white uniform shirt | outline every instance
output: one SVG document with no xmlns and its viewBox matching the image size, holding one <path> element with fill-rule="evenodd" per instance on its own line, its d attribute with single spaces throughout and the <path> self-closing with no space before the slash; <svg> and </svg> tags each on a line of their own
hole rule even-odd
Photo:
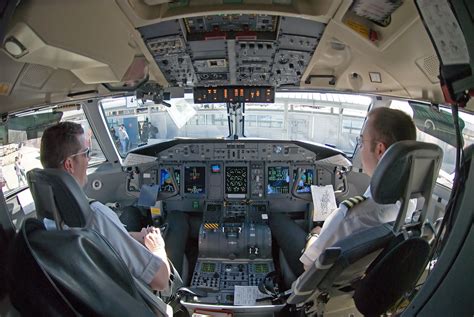
<svg viewBox="0 0 474 317">
<path fill-rule="evenodd" d="M 378 226 L 382 224 L 396 220 L 400 207 L 400 202 L 393 204 L 381 205 L 374 202 L 371 197 L 370 186 L 364 194 L 368 199 L 352 207 L 349 213 L 347 207 L 342 204 L 326 219 L 319 235 L 314 241 L 310 241 L 310 244 L 300 258 L 300 261 L 306 266 L 312 265 L 319 256 L 326 248 L 330 247 L 339 241 L 353 234 L 362 230 Z M 412 214 L 416 208 L 416 199 L 410 199 L 408 206 L 406 219 L 411 219 Z"/>
</svg>

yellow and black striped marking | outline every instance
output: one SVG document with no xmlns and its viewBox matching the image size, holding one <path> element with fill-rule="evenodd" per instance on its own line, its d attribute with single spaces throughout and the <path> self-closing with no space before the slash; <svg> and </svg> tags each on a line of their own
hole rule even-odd
<svg viewBox="0 0 474 317">
<path fill-rule="evenodd" d="M 207 230 L 215 230 L 219 228 L 219 224 L 217 223 L 204 223 L 204 229 Z"/>
<path fill-rule="evenodd" d="M 347 209 L 350 209 L 356 205 L 366 200 L 367 198 L 368 197 L 360 196 L 356 196 L 349 198 L 341 202 L 341 204 L 347 207 Z"/>
</svg>

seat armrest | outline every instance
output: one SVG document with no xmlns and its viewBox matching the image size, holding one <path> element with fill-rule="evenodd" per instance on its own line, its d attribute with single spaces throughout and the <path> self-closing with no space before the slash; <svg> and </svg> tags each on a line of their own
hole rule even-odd
<svg viewBox="0 0 474 317">
<path fill-rule="evenodd" d="M 173 312 L 172 307 L 164 303 L 162 299 L 158 297 L 152 292 L 150 288 L 141 281 L 134 277 L 133 277 L 139 293 L 150 308 L 155 312 L 167 317 L 173 317 Z"/>
<path fill-rule="evenodd" d="M 318 259 L 319 263 L 324 266 L 330 265 L 334 264 L 340 255 L 342 251 L 341 248 L 337 247 L 329 247 L 322 253 Z"/>
</svg>

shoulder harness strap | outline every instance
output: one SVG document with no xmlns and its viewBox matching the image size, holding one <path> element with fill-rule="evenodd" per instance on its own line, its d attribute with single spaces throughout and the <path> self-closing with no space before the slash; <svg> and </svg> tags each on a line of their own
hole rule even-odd
<svg viewBox="0 0 474 317">
<path fill-rule="evenodd" d="M 356 205 L 366 200 L 368 198 L 364 196 L 355 196 L 350 198 L 349 198 L 341 202 L 341 205 L 343 205 L 347 207 L 347 209 L 350 209 Z"/>
</svg>

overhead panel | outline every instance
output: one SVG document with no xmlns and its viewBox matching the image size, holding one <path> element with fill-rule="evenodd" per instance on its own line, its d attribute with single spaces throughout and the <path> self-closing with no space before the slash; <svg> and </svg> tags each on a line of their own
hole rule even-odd
<svg viewBox="0 0 474 317">
<path fill-rule="evenodd" d="M 237 68 L 236 72 L 237 84 L 263 85 L 267 85 L 271 84 L 270 77 L 276 49 L 276 44 L 272 41 L 238 41 L 235 47 L 236 53 L 236 64 Z"/>
<path fill-rule="evenodd" d="M 178 20 L 173 20 L 140 28 L 140 32 L 150 52 L 153 56 L 157 65 L 161 70 L 166 79 L 171 86 L 180 86 L 178 87 L 192 86 L 196 81 L 196 79 L 189 50 Z"/>
<path fill-rule="evenodd" d="M 321 23 L 314 21 L 290 17 L 282 17 L 281 19 L 279 35 L 277 40 L 278 50 L 276 53 L 273 66 L 271 73 L 273 76 L 272 81 L 276 86 L 287 85 L 292 85 L 297 86 L 301 80 L 301 77 L 309 63 L 322 35 L 325 25 Z"/>
<path fill-rule="evenodd" d="M 267 86 L 298 85 L 324 30 L 325 24 L 315 21 L 296 18 L 253 14 L 220 14 L 222 15 L 199 16 L 164 22 L 143 27 L 139 30 L 150 52 L 170 85 L 198 87 L 211 87 L 229 85 Z"/>
<path fill-rule="evenodd" d="M 195 72 L 196 72 L 197 80 L 201 85 L 212 86 L 221 85 L 225 85 L 228 81 L 230 77 L 229 74 L 228 60 L 227 41 L 223 39 L 209 39 L 211 40 L 199 41 L 189 41 L 188 43 L 191 54 L 193 57 L 193 64 Z"/>
<path fill-rule="evenodd" d="M 196 17 L 186 18 L 184 21 L 188 33 L 194 35 L 217 31 L 229 33 L 230 32 L 242 32 L 246 31 L 259 32 L 275 32 L 278 19 L 276 16 L 251 14 L 224 14 L 220 15 L 215 15 L 200 17 Z"/>
</svg>

